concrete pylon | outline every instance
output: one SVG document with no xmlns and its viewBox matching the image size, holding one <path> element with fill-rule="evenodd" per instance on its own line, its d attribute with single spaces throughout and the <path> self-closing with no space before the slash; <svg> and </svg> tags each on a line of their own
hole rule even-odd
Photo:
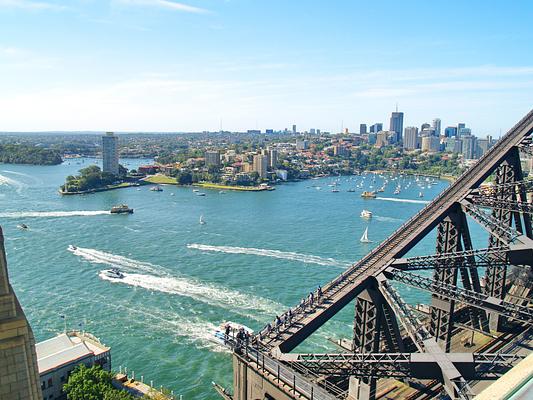
<svg viewBox="0 0 533 400">
<path fill-rule="evenodd" d="M 8 276 L 3 233 L 0 227 L 0 400 L 42 400 L 42 392 L 40 387 L 34 336 L 29 324 L 9 282 Z"/>
</svg>

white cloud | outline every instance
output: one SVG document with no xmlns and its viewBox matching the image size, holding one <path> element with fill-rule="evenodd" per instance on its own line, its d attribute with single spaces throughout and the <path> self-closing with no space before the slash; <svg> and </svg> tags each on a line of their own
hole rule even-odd
<svg viewBox="0 0 533 400">
<path fill-rule="evenodd" d="M 205 9 L 189 5 L 182 3 L 169 0 L 115 0 L 119 3 L 127 5 L 148 6 L 158 7 L 167 9 L 172 10 L 184 12 L 201 14 L 202 13 L 208 13 L 209 11 Z"/>
<path fill-rule="evenodd" d="M 0 7 L 9 8 L 15 8 L 29 10 L 60 10 L 66 8 L 59 5 L 40 1 L 20 0 L 0 0 Z"/>
</svg>

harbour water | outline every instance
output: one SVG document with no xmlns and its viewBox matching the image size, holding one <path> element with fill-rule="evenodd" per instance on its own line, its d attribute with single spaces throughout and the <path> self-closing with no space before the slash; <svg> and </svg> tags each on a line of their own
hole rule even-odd
<svg viewBox="0 0 533 400">
<path fill-rule="evenodd" d="M 206 196 L 198 196 L 189 188 L 163 186 L 163 192 L 153 192 L 147 187 L 123 189 L 82 196 L 61 197 L 56 191 L 66 177 L 95 160 L 71 160 L 59 166 L 28 166 L 0 164 L 0 223 L 4 230 L 11 281 L 39 342 L 64 329 L 60 315 L 65 315 L 68 327 L 86 329 L 112 347 L 113 367 L 126 366 L 157 386 L 162 385 L 187 399 L 217 399 L 210 385 L 213 380 L 225 386 L 232 385 L 230 354 L 212 341 L 213 331 L 224 320 L 240 322 L 255 329 L 260 328 L 289 306 L 295 305 L 311 290 L 333 278 L 347 266 L 363 256 L 448 185 L 444 180 L 423 189 L 424 197 L 419 197 L 420 190 L 413 177 L 404 179 L 404 187 L 411 181 L 410 187 L 393 196 L 397 181 L 391 182 L 377 199 L 367 200 L 360 197 L 362 190 L 374 190 L 381 186 L 381 177 L 372 185 L 372 177 L 339 177 L 339 193 L 331 192 L 332 177 L 285 184 L 270 192 L 224 192 L 202 189 Z M 331 350 L 326 338 L 350 337 L 353 308 L 347 307 L 299 349 Z M 131 215 L 110 215 L 111 206 L 125 202 L 136 211 Z M 409 302 L 427 301 L 427 295 L 402 287 L 401 292 Z M 117 266 L 125 273 L 124 279 L 108 278 L 101 271 Z M 428 254 L 435 252 L 431 236 L 415 251 Z M 362 244 L 359 240 L 367 225 L 372 243 Z M 131 169 L 150 160 L 122 160 Z M 371 220 L 362 219 L 359 214 L 364 208 L 374 213 Z M 28 224 L 29 230 L 17 229 L 19 223 Z M 485 236 L 476 230 L 474 237 L 481 240 Z M 346 192 L 361 183 L 355 192 Z M 201 214 L 206 223 L 199 224 Z"/>
</svg>

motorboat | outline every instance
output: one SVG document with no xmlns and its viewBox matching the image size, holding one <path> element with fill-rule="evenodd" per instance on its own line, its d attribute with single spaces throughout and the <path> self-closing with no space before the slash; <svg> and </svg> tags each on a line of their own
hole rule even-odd
<svg viewBox="0 0 533 400">
<path fill-rule="evenodd" d="M 102 271 L 103 274 L 107 277 L 115 279 L 122 279 L 125 277 L 123 273 L 117 268 L 110 268 L 112 269 Z"/>
<path fill-rule="evenodd" d="M 206 224 L 205 219 L 204 221 L 203 215 L 201 215 L 199 220 L 199 224 L 202 225 Z"/>
<path fill-rule="evenodd" d="M 128 207 L 128 205 L 124 204 L 120 204 L 122 205 L 113 206 L 110 211 L 112 215 L 113 214 L 131 214 L 135 211 L 133 209 Z"/>
<path fill-rule="evenodd" d="M 18 225 L 17 224 L 17 228 L 21 229 L 22 230 L 28 230 L 29 228 L 26 224 L 22 223 Z"/>
<path fill-rule="evenodd" d="M 77 250 L 77 247 L 73 245 L 69 245 L 68 248 L 68 250 L 73 251 Z"/>
<path fill-rule="evenodd" d="M 372 212 L 368 210 L 362 210 L 361 214 L 359 215 L 363 218 L 367 218 L 368 219 L 372 218 Z"/>
<path fill-rule="evenodd" d="M 423 192 L 419 192 L 419 196 L 420 198 L 424 197 L 424 196 Z"/>
<path fill-rule="evenodd" d="M 149 190 L 152 191 L 157 192 L 161 192 L 164 190 L 158 185 L 157 185 L 153 187 Z"/>
<path fill-rule="evenodd" d="M 199 196 L 206 196 L 206 194 L 202 192 L 196 192 L 196 195 Z"/>
<path fill-rule="evenodd" d="M 352 193 L 355 192 L 355 189 L 351 188 L 346 191 Z"/>
<path fill-rule="evenodd" d="M 228 340 L 235 340 L 238 334 L 241 329 L 249 336 L 253 336 L 253 330 L 245 325 L 229 321 L 221 323 L 214 333 L 215 340 L 219 343 L 224 345 L 227 344 Z"/>
<path fill-rule="evenodd" d="M 336 193 L 340 192 L 339 189 L 335 188 L 334 187 L 331 191 L 331 192 Z"/>
<path fill-rule="evenodd" d="M 364 191 L 361 195 L 361 197 L 366 198 L 376 198 L 376 193 L 372 191 Z"/>
<path fill-rule="evenodd" d="M 366 228 L 361 238 L 360 237 L 360 242 L 365 243 L 371 243 L 371 240 L 368 239 L 368 227 L 366 227 Z"/>
<path fill-rule="evenodd" d="M 196 193 L 199 192 L 199 189 L 195 189 L 197 188 L 191 190 Z"/>
</svg>

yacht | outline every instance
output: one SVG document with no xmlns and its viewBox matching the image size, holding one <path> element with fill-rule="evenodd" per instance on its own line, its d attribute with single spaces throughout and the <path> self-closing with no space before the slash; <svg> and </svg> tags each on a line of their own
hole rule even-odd
<svg viewBox="0 0 533 400">
<path fill-rule="evenodd" d="M 150 189 L 150 191 L 159 192 L 163 191 L 163 189 L 158 185 L 155 186 Z"/>
<path fill-rule="evenodd" d="M 131 214 L 135 211 L 133 209 L 128 207 L 128 205 L 124 204 L 120 204 L 122 205 L 113 206 L 110 211 L 111 214 Z"/>
<path fill-rule="evenodd" d="M 124 278 L 124 274 L 117 268 L 112 268 L 109 270 L 104 270 L 103 273 L 106 277 L 117 279 L 122 279 Z"/>
<path fill-rule="evenodd" d="M 419 195 L 420 198 L 424 197 L 423 191 L 422 193 L 420 190 Z"/>
<path fill-rule="evenodd" d="M 367 218 L 368 219 L 372 217 L 372 212 L 368 210 L 362 210 L 361 214 L 359 215 L 363 218 Z"/>
<path fill-rule="evenodd" d="M 360 240 L 360 242 L 365 243 L 371 243 L 371 240 L 368 239 L 368 228 L 367 226 Z"/>
</svg>

